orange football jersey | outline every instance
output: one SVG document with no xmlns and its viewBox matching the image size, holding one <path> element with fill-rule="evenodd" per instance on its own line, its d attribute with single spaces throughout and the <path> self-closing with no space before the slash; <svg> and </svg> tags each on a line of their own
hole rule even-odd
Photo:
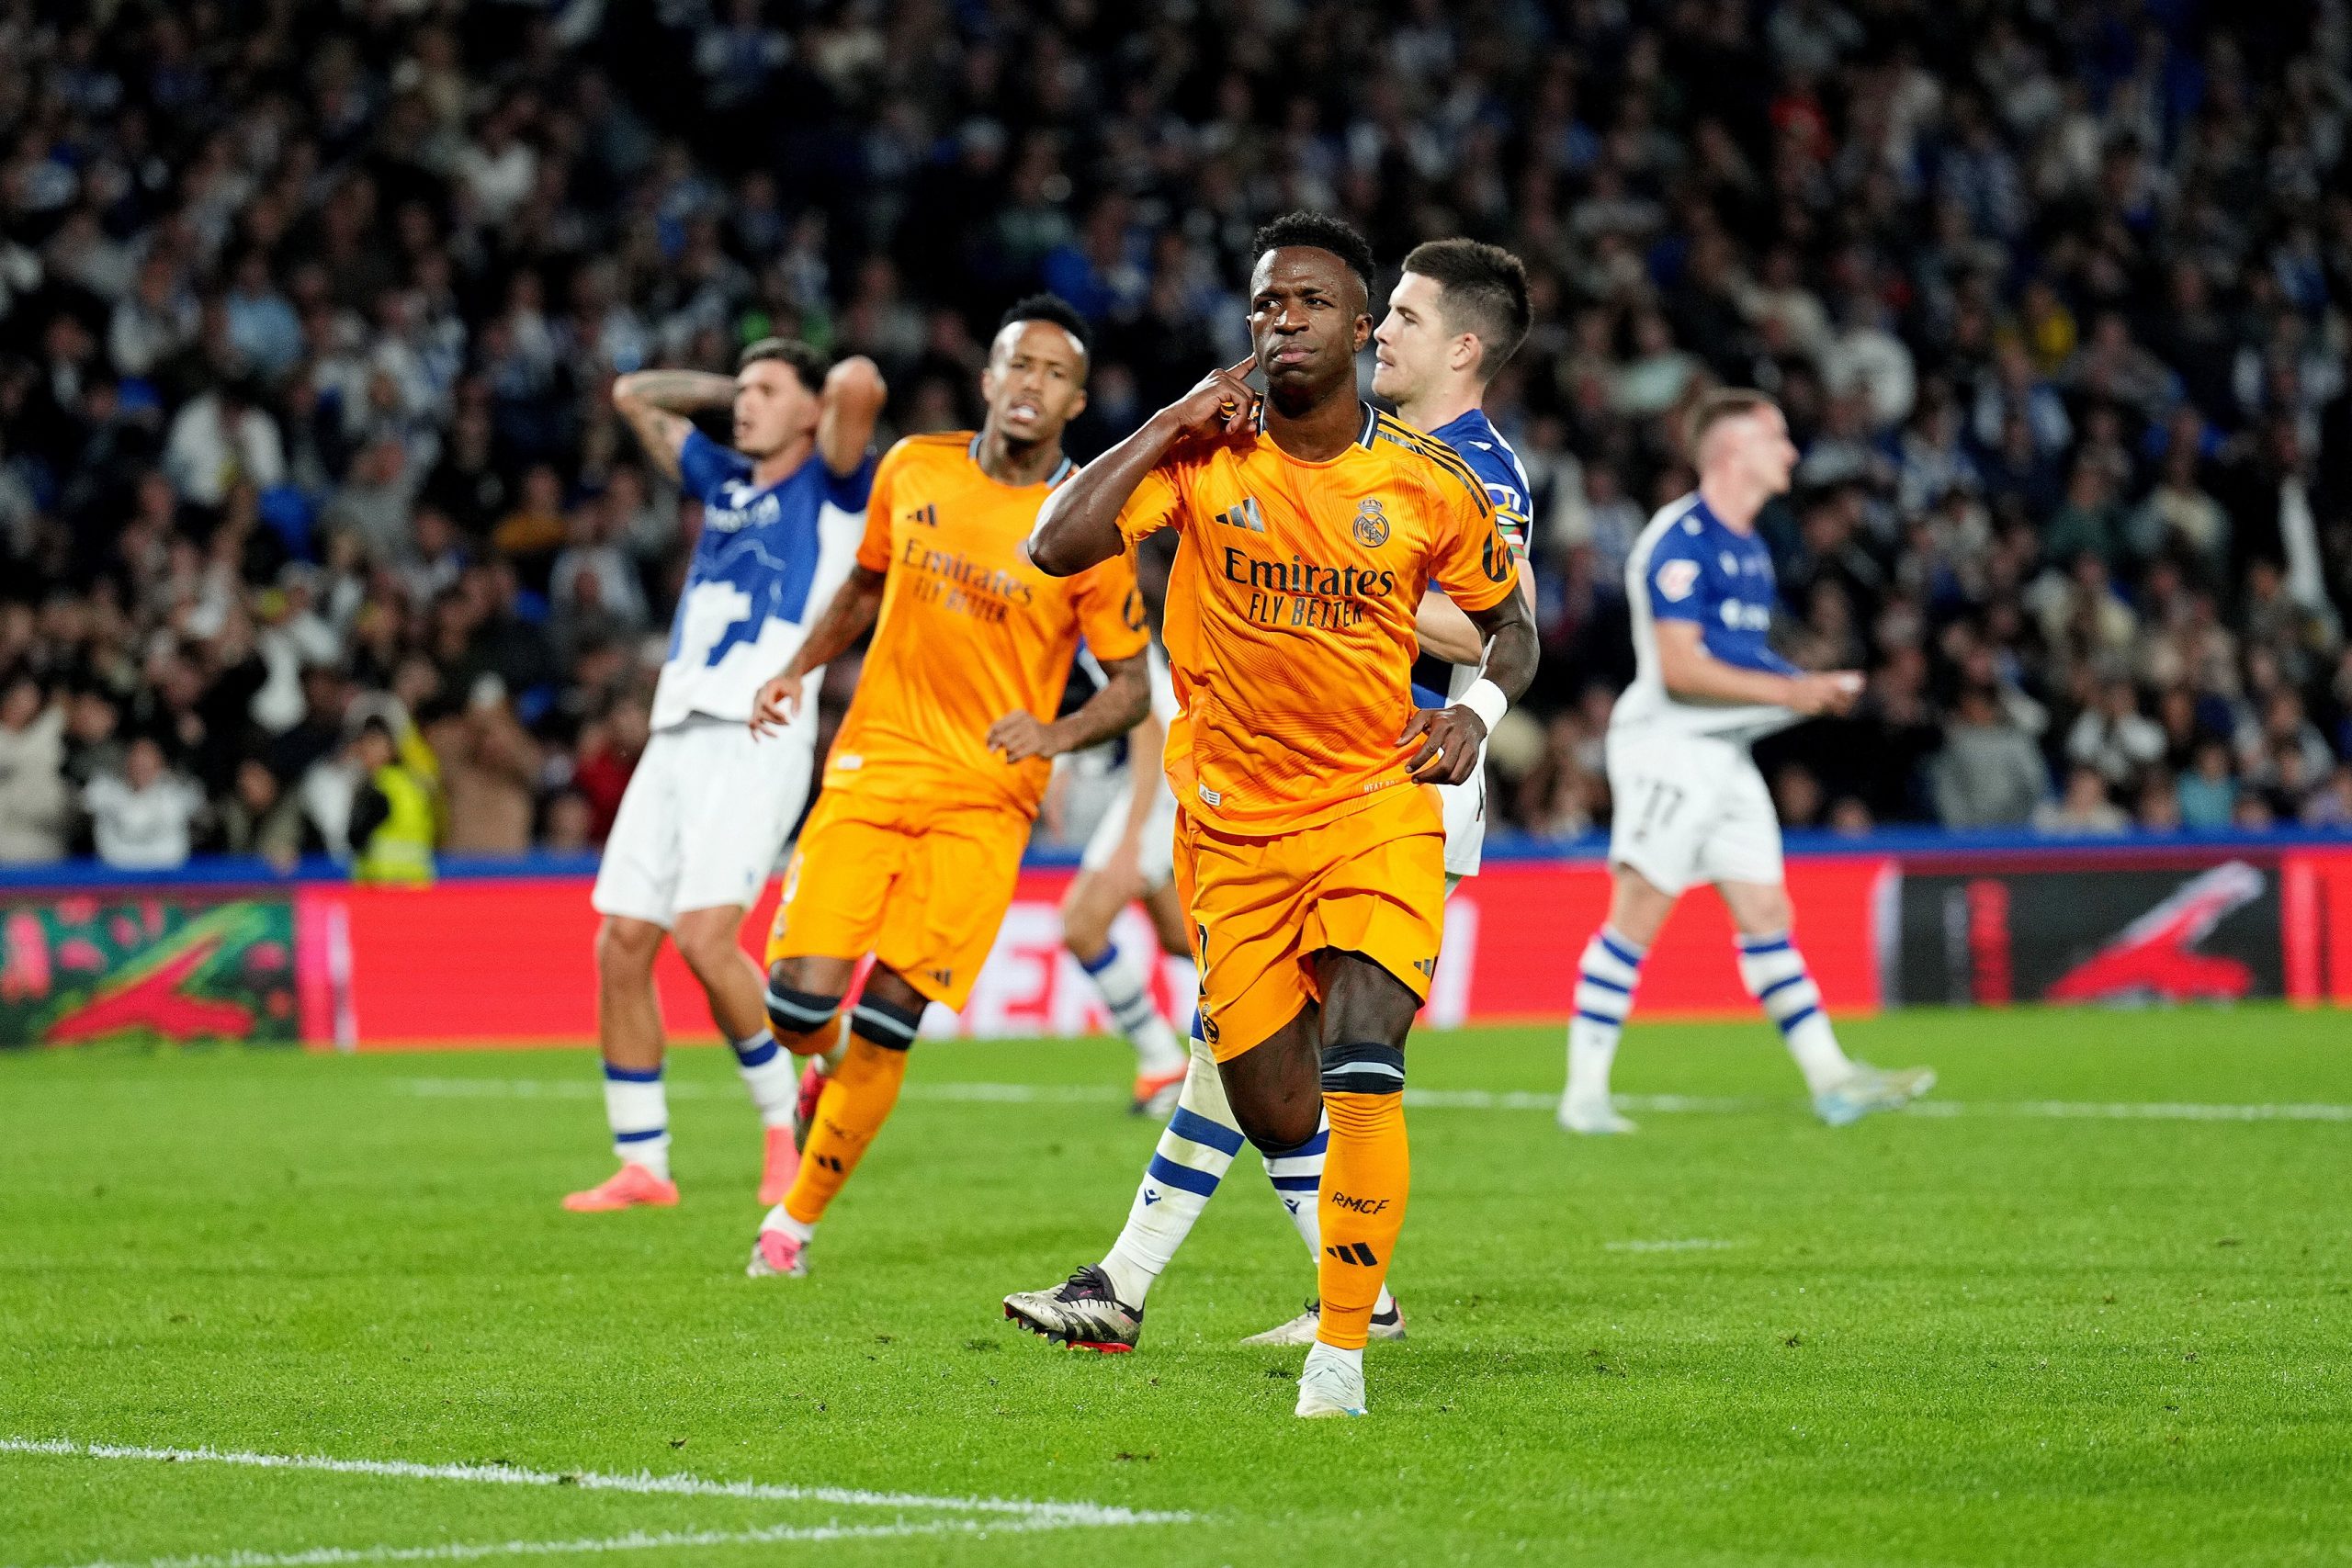
<svg viewBox="0 0 2352 1568">
<path fill-rule="evenodd" d="M 978 436 L 968 432 L 908 437 L 886 453 L 876 473 L 857 563 L 888 575 L 879 615 L 856 691 L 829 754 L 823 786 L 907 797 L 959 790 L 1034 815 L 1051 774 L 1051 761 L 1036 757 L 1013 765 L 984 745 L 989 728 L 1008 713 L 1023 709 L 1048 722 L 1057 714 L 1080 638 L 1103 661 L 1140 656 L 1148 642 L 1147 620 L 1131 553 L 1067 579 L 1049 578 L 1026 562 L 1020 551 L 1053 487 L 1071 471 L 1068 464 L 1048 482 L 1015 488 L 991 479 L 977 462 Z"/>
<path fill-rule="evenodd" d="M 1483 482 L 1443 444 L 1365 405 L 1361 437 L 1337 457 L 1317 464 L 1285 454 L 1264 431 L 1182 444 L 1146 477 L 1120 519 L 1131 545 L 1163 525 L 1182 530 L 1163 630 L 1184 716 L 1170 731 L 1170 777 L 1186 811 L 1231 833 L 1261 834 L 1309 826 L 1361 809 L 1377 791 L 1406 782 L 1410 750 L 1395 744 L 1413 708 L 1409 684 L 1419 604 L 1431 582 L 1468 611 L 1492 607 L 1515 589 L 1517 566 Z"/>
</svg>

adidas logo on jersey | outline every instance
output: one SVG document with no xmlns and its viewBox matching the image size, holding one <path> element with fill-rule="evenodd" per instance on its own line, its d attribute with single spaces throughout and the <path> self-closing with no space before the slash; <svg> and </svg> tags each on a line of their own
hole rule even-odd
<svg viewBox="0 0 2352 1568">
<path fill-rule="evenodd" d="M 1261 534 L 1267 532 L 1260 503 L 1254 497 L 1245 498 L 1236 505 L 1217 513 L 1215 520 L 1220 524 Z"/>
<path fill-rule="evenodd" d="M 927 503 L 919 507 L 910 509 L 903 514 L 905 520 L 910 523 L 936 528 L 938 522 L 935 505 Z"/>
</svg>

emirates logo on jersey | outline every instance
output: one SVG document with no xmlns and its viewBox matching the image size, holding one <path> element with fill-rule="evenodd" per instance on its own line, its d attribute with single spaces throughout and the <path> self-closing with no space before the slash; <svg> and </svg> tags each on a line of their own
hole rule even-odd
<svg viewBox="0 0 2352 1568">
<path fill-rule="evenodd" d="M 1353 524 L 1353 535 L 1358 543 L 1367 547 L 1376 547 L 1385 543 L 1390 535 L 1390 525 L 1385 516 L 1382 502 L 1377 498 L 1367 498 L 1360 503 Z"/>
</svg>

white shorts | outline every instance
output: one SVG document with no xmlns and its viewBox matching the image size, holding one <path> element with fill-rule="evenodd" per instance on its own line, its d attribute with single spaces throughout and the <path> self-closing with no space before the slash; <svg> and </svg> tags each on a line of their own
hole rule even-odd
<svg viewBox="0 0 2352 1568">
<path fill-rule="evenodd" d="M 669 929 L 683 911 L 729 906 L 748 908 L 756 901 L 806 801 L 812 770 L 814 725 L 755 740 L 745 724 L 699 716 L 654 733 L 628 784 L 605 845 L 591 903 L 602 914 L 638 919 Z"/>
<path fill-rule="evenodd" d="M 1141 835 L 1137 853 L 1145 895 L 1153 893 L 1173 880 L 1173 840 L 1177 806 L 1164 774 L 1155 768 L 1148 774 L 1156 797 Z M 1096 872 L 1109 864 L 1116 852 L 1128 820 L 1136 775 L 1130 770 L 1128 786 L 1114 795 L 1082 851 L 1081 869 Z"/>
<path fill-rule="evenodd" d="M 1611 863 L 1630 866 L 1662 892 L 1676 896 L 1694 883 L 1738 882 L 1777 886 L 1784 881 L 1781 833 L 1771 795 L 1746 745 L 1713 738 L 1644 729 L 1629 733 L 1612 730 L 1606 740 L 1606 768 L 1613 802 L 1610 852 Z"/>
<path fill-rule="evenodd" d="M 1480 868 L 1487 821 L 1487 787 L 1482 747 L 1479 766 L 1470 778 L 1459 784 L 1436 785 L 1441 800 L 1445 837 L 1445 870 L 1450 879 L 1477 874 Z"/>
</svg>

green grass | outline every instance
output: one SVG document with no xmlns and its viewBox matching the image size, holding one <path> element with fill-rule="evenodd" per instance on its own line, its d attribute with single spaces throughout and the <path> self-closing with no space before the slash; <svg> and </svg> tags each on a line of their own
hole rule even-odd
<svg viewBox="0 0 2352 1568">
<path fill-rule="evenodd" d="M 1112 1044 L 924 1044 L 900 1111 L 826 1225 L 808 1281 L 744 1280 L 757 1139 L 724 1055 L 695 1049 L 673 1059 L 680 1210 L 575 1218 L 554 1201 L 607 1168 L 590 1057 L 572 1052 L 330 1058 L 232 1050 L 0 1054 L 0 1437 L 709 1477 L 1184 1510 L 1181 1524 L 641 1550 L 616 1562 L 1027 1564 L 1062 1553 L 1116 1563 L 2226 1564 L 2352 1562 L 2351 1247 L 2344 1199 L 2352 1122 L 2059 1118 L 2002 1110 L 2028 1100 L 2352 1104 L 2343 1018 L 2250 1010 L 2128 1014 L 1906 1014 L 1848 1031 L 1860 1055 L 1937 1065 L 1952 1114 L 1886 1117 L 1833 1134 L 1804 1116 L 1789 1066 L 1763 1027 L 1636 1028 L 1619 1067 L 1621 1090 L 1738 1101 L 1643 1116 L 1637 1138 L 1570 1142 L 1540 1109 L 1427 1106 L 1413 1112 L 1416 1188 L 1395 1276 L 1413 1337 L 1371 1352 L 1372 1419 L 1300 1424 L 1289 1416 L 1300 1353 L 1238 1349 L 1312 1288 L 1306 1259 L 1247 1155 L 1152 1303 L 1143 1351 L 1110 1359 L 1057 1353 L 1001 1321 L 997 1300 L 1098 1257 L 1120 1222 L 1155 1130 L 1117 1113 Z M 637 1495 L 0 1452 L 0 1565 L 424 1546 L 941 1519 L 933 1509 Z M 1520 1030 L 1425 1037 L 1412 1052 L 1418 1087 L 1554 1091 L 1559 1036 Z M 1096 1087 L 1102 1096 L 997 1103 L 944 1097 L 958 1080 Z"/>
</svg>

